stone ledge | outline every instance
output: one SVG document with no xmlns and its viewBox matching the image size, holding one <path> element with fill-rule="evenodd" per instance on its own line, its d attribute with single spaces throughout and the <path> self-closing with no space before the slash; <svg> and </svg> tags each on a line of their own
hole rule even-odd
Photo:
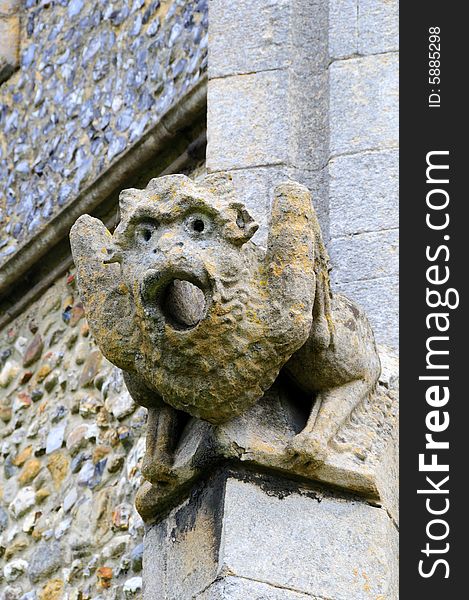
<svg viewBox="0 0 469 600">
<path fill-rule="evenodd" d="M 176 502 L 203 473 L 223 461 L 276 472 L 285 477 L 296 477 L 361 495 L 376 504 L 384 506 L 397 523 L 397 425 L 398 419 L 397 362 L 391 354 L 382 352 L 383 373 L 377 393 L 355 410 L 331 443 L 325 463 L 317 469 L 293 461 L 287 452 L 288 442 L 304 427 L 304 419 L 298 399 L 281 379 L 265 394 L 264 398 L 243 415 L 218 427 L 197 419 L 190 419 L 176 448 L 174 464 L 175 480 L 169 484 L 155 485 L 145 482 L 137 494 L 136 505 L 143 519 L 150 523 Z"/>
</svg>

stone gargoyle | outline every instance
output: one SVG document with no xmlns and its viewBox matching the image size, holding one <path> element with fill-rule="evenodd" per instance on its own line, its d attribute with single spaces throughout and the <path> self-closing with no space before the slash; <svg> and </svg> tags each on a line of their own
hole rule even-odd
<svg viewBox="0 0 469 600">
<path fill-rule="evenodd" d="M 145 190 L 127 189 L 120 194 L 121 221 L 112 235 L 100 221 L 85 214 L 77 220 L 70 233 L 73 257 L 77 268 L 78 284 L 92 333 L 105 357 L 124 371 L 126 384 L 134 399 L 149 410 L 146 454 L 143 473 L 152 484 L 172 479 L 172 455 L 186 414 L 218 425 L 238 416 L 258 401 L 274 382 L 282 367 L 303 391 L 316 398 L 304 430 L 294 437 L 286 450 L 294 461 L 319 465 L 325 458 L 328 444 L 355 407 L 374 392 L 380 372 L 380 364 L 371 328 L 365 314 L 352 302 L 330 290 L 328 257 L 308 189 L 294 182 L 281 183 L 275 190 L 266 251 L 250 240 L 258 227 L 243 204 L 237 201 L 230 175 L 216 174 L 196 183 L 184 175 L 171 175 L 151 180 Z"/>
</svg>

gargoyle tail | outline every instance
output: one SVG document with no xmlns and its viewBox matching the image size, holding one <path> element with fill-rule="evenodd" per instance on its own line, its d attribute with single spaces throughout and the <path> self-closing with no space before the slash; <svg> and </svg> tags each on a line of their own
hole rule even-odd
<svg viewBox="0 0 469 600">
<path fill-rule="evenodd" d="M 270 224 L 266 262 L 269 296 L 271 300 L 272 312 L 271 317 L 276 324 L 276 335 L 280 343 L 283 336 L 287 341 L 296 335 L 301 346 L 307 338 L 311 328 L 313 303 L 315 294 L 314 251 L 313 211 L 310 192 L 303 186 L 294 182 L 286 182 L 277 186 L 275 190 Z"/>
</svg>

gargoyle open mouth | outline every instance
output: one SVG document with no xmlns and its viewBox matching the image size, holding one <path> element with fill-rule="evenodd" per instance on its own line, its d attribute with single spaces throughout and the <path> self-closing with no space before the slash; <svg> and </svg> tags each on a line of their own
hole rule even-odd
<svg viewBox="0 0 469 600">
<path fill-rule="evenodd" d="M 181 330 L 189 330 L 195 328 L 206 315 L 207 311 L 207 293 L 203 289 L 207 287 L 192 277 L 186 279 L 182 274 L 178 277 L 163 277 L 159 274 L 153 274 L 146 277 L 142 289 L 142 296 L 146 312 L 158 320 L 163 320 L 174 329 Z"/>
</svg>

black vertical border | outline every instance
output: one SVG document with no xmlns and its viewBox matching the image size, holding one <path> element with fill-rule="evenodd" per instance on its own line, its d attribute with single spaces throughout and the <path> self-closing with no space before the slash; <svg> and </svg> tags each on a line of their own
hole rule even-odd
<svg viewBox="0 0 469 600">
<path fill-rule="evenodd" d="M 469 19 L 464 15 L 466 4 L 428 0 L 424 3 L 402 2 L 400 8 L 400 219 L 401 242 L 400 285 L 401 442 L 400 537 L 400 598 L 404 600 L 418 598 L 429 600 L 469 597 L 466 587 L 468 544 L 469 477 L 469 377 L 469 350 L 468 346 L 469 316 L 467 309 L 469 266 L 469 196 L 468 185 L 469 165 L 468 80 L 469 74 L 468 61 Z M 450 279 L 447 286 L 458 289 L 460 301 L 458 309 L 450 310 L 449 373 L 450 399 L 446 408 L 450 415 L 449 429 L 434 438 L 449 441 L 450 449 L 439 452 L 439 462 L 449 463 L 448 496 L 433 495 L 440 498 L 449 497 L 450 510 L 443 516 L 450 528 L 448 538 L 439 542 L 427 539 L 426 524 L 433 518 L 425 508 L 426 496 L 417 494 L 417 489 L 432 487 L 425 482 L 426 473 L 419 472 L 418 455 L 425 451 L 426 415 L 432 409 L 426 402 L 424 394 L 429 382 L 418 381 L 419 375 L 425 374 L 426 358 L 426 340 L 430 334 L 424 319 L 431 310 L 426 306 L 426 270 L 430 264 L 425 255 L 427 245 L 435 248 L 441 243 L 446 243 L 450 251 L 449 261 L 438 260 L 438 264 L 450 266 Z M 426 181 L 426 153 L 433 150 L 449 150 L 449 185 L 444 187 L 450 193 L 450 224 L 446 232 L 431 231 L 426 225 L 426 195 L 430 188 Z M 437 87 L 429 84 L 429 27 L 439 27 L 441 31 L 441 83 Z M 446 568 L 440 564 L 431 577 L 424 578 L 418 574 L 419 561 L 424 559 L 427 573 L 438 558 L 447 559 L 449 566 L 449 578 L 445 578 Z M 441 108 L 429 108 L 427 99 L 432 87 L 440 89 Z M 427 542 L 441 550 L 448 542 L 450 551 L 427 558 L 422 552 Z M 434 473 L 434 481 L 440 481 L 446 474 Z M 444 234 L 451 236 L 447 242 L 442 239 Z"/>
</svg>

